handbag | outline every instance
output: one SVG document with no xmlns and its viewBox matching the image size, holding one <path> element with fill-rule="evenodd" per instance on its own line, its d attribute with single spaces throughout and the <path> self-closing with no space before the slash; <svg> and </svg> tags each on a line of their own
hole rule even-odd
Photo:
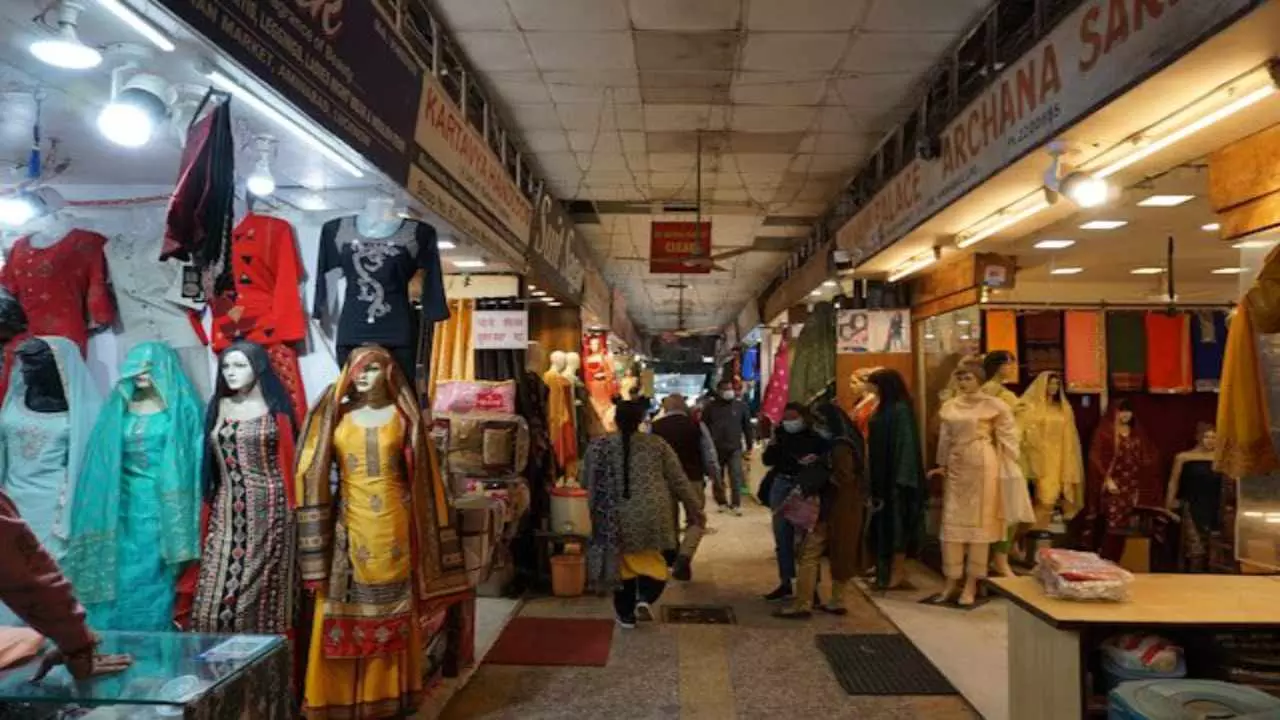
<svg viewBox="0 0 1280 720">
<path fill-rule="evenodd" d="M 811 464 L 802 466 L 799 473 L 795 476 L 795 486 L 807 496 L 819 496 L 831 481 L 831 467 L 826 461 L 818 461 Z"/>
<path fill-rule="evenodd" d="M 788 496 L 779 510 L 779 512 L 784 519 L 799 529 L 806 531 L 812 530 L 818 522 L 820 509 L 820 502 L 817 497 L 807 497 L 797 488 Z"/>
<path fill-rule="evenodd" d="M 761 505 L 768 507 L 769 503 L 771 490 L 777 475 L 777 469 L 770 469 L 762 479 L 756 491 L 755 496 Z"/>
</svg>

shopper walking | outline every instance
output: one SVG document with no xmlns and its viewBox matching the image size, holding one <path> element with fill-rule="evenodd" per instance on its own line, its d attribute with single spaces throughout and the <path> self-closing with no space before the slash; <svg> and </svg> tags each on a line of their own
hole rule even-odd
<svg viewBox="0 0 1280 720">
<path fill-rule="evenodd" d="M 730 512 L 741 516 L 741 490 L 746 484 L 745 461 L 749 459 L 754 445 L 754 432 L 750 418 L 750 412 L 746 404 L 737 399 L 731 380 L 725 379 L 718 383 L 716 396 L 708 401 L 703 409 L 702 420 L 709 430 L 717 453 L 720 472 L 713 479 L 713 494 L 720 512 Z M 729 486 L 726 491 L 726 473 Z"/>
<path fill-rule="evenodd" d="M 613 589 L 617 621 L 623 628 L 633 628 L 637 620 L 651 620 L 651 605 L 659 599 L 668 579 L 668 567 L 661 552 L 676 549 L 671 496 L 677 497 L 692 525 L 705 526 L 705 519 L 691 483 L 687 480 L 675 451 L 660 437 L 639 432 L 649 404 L 646 398 L 630 401 L 616 401 L 617 433 L 593 441 L 585 456 L 581 477 L 589 486 L 593 533 L 588 553 L 589 580 L 596 589 Z"/>
<path fill-rule="evenodd" d="M 924 509 L 926 493 L 919 438 L 910 396 L 901 375 L 892 369 L 881 369 L 870 375 L 868 382 L 879 401 L 869 423 L 868 450 L 868 467 L 871 515 L 868 534 L 876 569 L 876 586 L 882 589 L 900 588 L 905 582 L 905 559 L 918 551 L 922 537 Z"/>
<path fill-rule="evenodd" d="M 798 403 L 790 403 L 785 408 L 780 426 L 764 451 L 763 463 L 773 470 L 773 479 L 768 493 L 769 505 L 773 513 L 773 528 L 780 585 L 764 596 L 769 602 L 793 598 L 793 582 L 796 576 L 796 530 L 793 524 L 783 517 L 783 506 L 794 491 L 800 487 L 800 475 L 807 469 L 827 460 L 828 443 L 814 430 L 806 408 Z"/>
<path fill-rule="evenodd" d="M 705 479 L 718 477 L 720 472 L 713 441 L 705 425 L 695 422 L 689 415 L 687 403 L 681 394 L 673 394 L 664 398 L 662 405 L 663 416 L 653 423 L 653 434 L 665 440 L 675 452 L 701 508 L 705 507 Z M 677 580 L 686 582 L 692 579 L 691 562 L 701 540 L 702 528 L 690 524 L 685 529 L 677 550 L 669 553 L 668 560 L 672 566 L 672 576 Z M 672 506 L 673 518 L 678 529 L 678 506 L 674 501 Z"/>
<path fill-rule="evenodd" d="M 775 612 L 775 616 L 791 619 L 809 618 L 815 603 L 821 558 L 825 554 L 829 559 L 832 588 L 827 604 L 817 604 L 817 609 L 836 615 L 848 614 L 843 599 L 851 581 L 866 565 L 863 539 L 864 511 L 867 497 L 864 442 L 853 421 L 835 403 L 823 402 L 816 409 L 815 432 L 830 444 L 830 479 L 820 492 L 820 511 L 818 524 L 801 540 L 798 564 L 798 579 L 794 602 L 790 607 Z"/>
</svg>

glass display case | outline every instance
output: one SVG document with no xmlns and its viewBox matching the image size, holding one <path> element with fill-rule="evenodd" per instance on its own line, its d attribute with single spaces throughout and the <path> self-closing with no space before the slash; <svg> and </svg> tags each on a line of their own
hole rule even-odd
<svg viewBox="0 0 1280 720">
<path fill-rule="evenodd" d="M 293 717 L 289 654 L 284 639 L 274 636 L 234 636 L 173 633 L 102 632 L 100 653 L 132 655 L 133 664 L 121 673 L 77 681 L 61 666 L 39 683 L 30 682 L 37 666 L 34 662 L 0 672 L 0 720 L 74 718 L 97 720 L 172 718 L 208 720 L 236 719 L 273 720 Z"/>
</svg>

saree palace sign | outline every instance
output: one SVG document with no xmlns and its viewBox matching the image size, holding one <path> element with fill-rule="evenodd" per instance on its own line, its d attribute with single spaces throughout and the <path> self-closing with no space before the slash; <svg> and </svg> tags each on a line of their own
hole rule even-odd
<svg viewBox="0 0 1280 720">
<path fill-rule="evenodd" d="M 998 80 L 943 130 L 940 160 L 914 160 L 837 233 L 837 244 L 860 262 L 896 241 L 943 208 L 1125 90 L 1131 84 L 1181 56 L 1209 34 L 1257 4 L 1252 0 L 1089 0 L 1070 14 L 1042 41 L 1005 70 Z"/>
</svg>

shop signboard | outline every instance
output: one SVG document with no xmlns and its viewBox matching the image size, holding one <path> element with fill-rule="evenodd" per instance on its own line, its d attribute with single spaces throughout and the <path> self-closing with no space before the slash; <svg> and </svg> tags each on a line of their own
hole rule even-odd
<svg viewBox="0 0 1280 720">
<path fill-rule="evenodd" d="M 838 231 L 837 245 L 862 261 L 905 236 L 910 231 L 1012 163 L 1092 113 L 1094 109 L 1188 51 L 1209 33 L 1256 5 L 1254 0 L 1087 0 L 1064 19 L 1039 43 L 1004 71 L 996 82 L 971 104 L 943 131 L 941 158 L 929 161 L 915 159 Z"/>
<path fill-rule="evenodd" d="M 528 310 L 478 310 L 474 312 L 473 323 L 473 346 L 475 350 L 528 350 L 529 334 Z"/>
<path fill-rule="evenodd" d="M 533 209 L 530 203 L 507 173 L 501 159 L 492 150 L 481 133 L 472 126 L 438 80 L 429 72 L 422 77 L 414 137 L 417 145 L 451 177 L 458 181 L 501 225 L 524 245 L 528 242 Z"/>
<path fill-rule="evenodd" d="M 528 253 L 529 271 L 535 282 L 563 299 L 579 304 L 582 298 L 585 272 L 585 246 L 578 234 L 575 226 L 558 201 L 544 190 L 540 195 L 534 211 L 532 224 L 528 234 Z"/>
<path fill-rule="evenodd" d="M 708 274 L 712 271 L 711 252 L 711 225 L 709 221 L 698 222 L 676 221 L 656 221 L 651 224 L 650 272 L 656 274 Z"/>
<path fill-rule="evenodd" d="M 156 0 L 160 4 L 238 62 L 246 70 L 277 91 L 300 110 L 371 161 L 377 167 L 397 181 L 405 177 L 409 164 L 418 103 L 417 92 L 406 92 L 406 88 L 420 88 L 422 74 L 419 63 L 372 3 L 345 3 L 340 0 L 304 2 L 284 0 Z"/>
<path fill-rule="evenodd" d="M 528 265 L 522 245 L 518 250 L 513 242 L 498 232 L 458 199 L 458 195 L 450 192 L 430 174 L 415 164 L 409 168 L 407 189 L 412 196 L 451 225 L 456 230 L 463 235 L 474 239 L 484 248 L 499 253 L 501 259 L 512 272 L 523 273 Z"/>
</svg>

